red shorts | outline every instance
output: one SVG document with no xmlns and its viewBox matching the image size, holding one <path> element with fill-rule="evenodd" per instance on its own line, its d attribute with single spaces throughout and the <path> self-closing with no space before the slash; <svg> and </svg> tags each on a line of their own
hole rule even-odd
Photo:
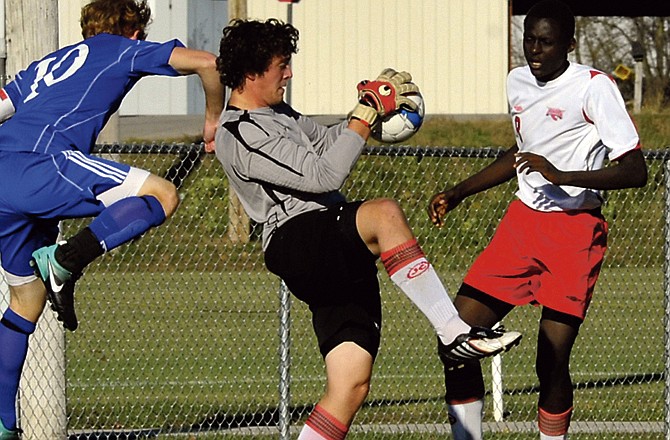
<svg viewBox="0 0 670 440">
<path fill-rule="evenodd" d="M 465 283 L 500 300 L 514 305 L 533 304 L 542 306 L 584 319 L 589 306 L 607 246 L 607 223 L 600 213 L 593 211 L 565 212 L 540 212 L 531 209 L 516 199 L 509 207 L 490 243 L 475 261 L 464 279 Z"/>
</svg>

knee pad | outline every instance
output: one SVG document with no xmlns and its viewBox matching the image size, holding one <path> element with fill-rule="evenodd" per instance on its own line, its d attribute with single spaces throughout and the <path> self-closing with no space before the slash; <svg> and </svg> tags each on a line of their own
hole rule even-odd
<svg viewBox="0 0 670 440">
<path fill-rule="evenodd" d="M 484 398 L 485 392 L 485 387 L 481 367 L 479 361 L 470 361 L 463 363 L 448 363 L 444 365 L 445 387 L 446 390 L 445 397 L 446 404 L 471 401 Z"/>
</svg>

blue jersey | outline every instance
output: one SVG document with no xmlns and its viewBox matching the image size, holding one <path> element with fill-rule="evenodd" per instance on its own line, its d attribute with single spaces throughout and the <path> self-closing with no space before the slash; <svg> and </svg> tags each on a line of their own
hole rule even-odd
<svg viewBox="0 0 670 440">
<path fill-rule="evenodd" d="M 0 126 L 0 151 L 24 151 L 53 154 L 66 150 L 77 150 L 89 154 L 100 132 L 111 115 L 117 111 L 124 97 L 141 77 L 152 75 L 176 76 L 180 74 L 167 63 L 175 47 L 184 47 L 178 40 L 161 43 L 133 40 L 118 35 L 100 34 L 54 52 L 39 60 L 32 63 L 3 89 L 15 108 L 15 114 Z"/>
</svg>

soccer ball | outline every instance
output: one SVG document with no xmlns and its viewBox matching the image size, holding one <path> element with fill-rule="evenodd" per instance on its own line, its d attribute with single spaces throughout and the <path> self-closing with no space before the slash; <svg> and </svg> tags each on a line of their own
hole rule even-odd
<svg viewBox="0 0 670 440">
<path fill-rule="evenodd" d="M 419 93 L 409 95 L 409 98 L 417 104 L 417 109 L 414 111 L 401 107 L 400 110 L 384 118 L 380 123 L 376 125 L 371 134 L 374 139 L 380 142 L 391 143 L 396 143 L 405 141 L 412 137 L 419 129 L 423 122 L 425 111 L 423 96 Z"/>
</svg>

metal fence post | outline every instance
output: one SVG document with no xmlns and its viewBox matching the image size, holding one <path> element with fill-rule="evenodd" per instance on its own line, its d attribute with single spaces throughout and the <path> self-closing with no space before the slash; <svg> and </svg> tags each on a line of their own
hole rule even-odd
<svg viewBox="0 0 670 440">
<path fill-rule="evenodd" d="M 289 440 L 290 436 L 290 424 L 291 420 L 290 403 L 290 359 L 290 307 L 291 299 L 289 290 L 282 280 L 280 287 L 280 325 L 279 330 L 280 341 L 279 354 L 280 358 L 279 371 L 279 397 L 280 397 L 278 409 L 279 413 L 279 419 L 278 424 L 281 440 Z"/>
<path fill-rule="evenodd" d="M 670 440 L 670 161 L 666 161 L 664 165 L 665 185 L 665 192 L 664 215 L 665 219 L 664 226 L 665 243 L 664 244 L 664 301 L 665 311 L 664 316 L 665 364 L 665 438 Z"/>
<path fill-rule="evenodd" d="M 492 385 L 492 390 L 493 414 L 495 422 L 500 422 L 504 421 L 504 407 L 503 394 L 504 390 L 502 368 L 502 358 L 499 354 L 492 357 L 491 365 Z"/>
<path fill-rule="evenodd" d="M 53 312 L 47 306 L 31 339 L 20 385 L 19 393 L 20 423 L 24 431 L 23 440 L 59 440 L 67 437 L 67 413 L 66 386 L 65 331 Z"/>
</svg>

